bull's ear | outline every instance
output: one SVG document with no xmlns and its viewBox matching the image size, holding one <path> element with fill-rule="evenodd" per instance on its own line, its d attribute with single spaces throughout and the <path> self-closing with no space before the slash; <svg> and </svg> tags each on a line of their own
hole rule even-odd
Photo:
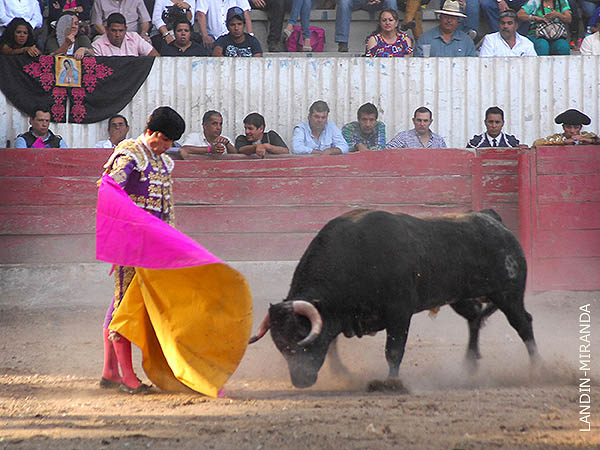
<svg viewBox="0 0 600 450">
<path fill-rule="evenodd" d="M 313 299 L 311 303 L 320 311 L 321 304 L 321 300 L 317 299 Z"/>
</svg>

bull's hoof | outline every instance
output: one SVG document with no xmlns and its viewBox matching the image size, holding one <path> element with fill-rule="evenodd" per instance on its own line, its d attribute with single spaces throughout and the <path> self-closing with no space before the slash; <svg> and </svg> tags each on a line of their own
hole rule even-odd
<svg viewBox="0 0 600 450">
<path fill-rule="evenodd" d="M 409 392 L 402 383 L 400 379 L 389 378 L 385 380 L 374 380 L 368 383 L 367 388 L 367 392 L 393 392 L 403 394 L 409 394 Z"/>
</svg>

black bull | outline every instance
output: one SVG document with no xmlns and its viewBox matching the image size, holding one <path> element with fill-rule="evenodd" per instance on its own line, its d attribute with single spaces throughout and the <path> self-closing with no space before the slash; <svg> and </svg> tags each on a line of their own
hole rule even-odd
<svg viewBox="0 0 600 450">
<path fill-rule="evenodd" d="M 502 223 L 499 215 L 494 210 L 428 219 L 377 211 L 355 210 L 328 222 L 310 244 L 296 268 L 287 298 L 280 303 L 270 306 L 268 314 L 251 342 L 258 340 L 270 329 L 274 343 L 287 360 L 293 385 L 297 387 L 307 387 L 314 384 L 331 342 L 341 333 L 348 337 L 369 334 L 385 329 L 387 333 L 385 352 L 390 377 L 397 378 L 412 315 L 419 312 L 449 304 L 460 315 L 467 319 L 470 331 L 467 358 L 472 361 L 479 358 L 478 336 L 482 321 L 497 309 L 501 310 L 524 342 L 532 360 L 537 354 L 531 315 L 524 309 L 524 294 L 527 271 L 525 256 L 517 239 Z"/>
</svg>

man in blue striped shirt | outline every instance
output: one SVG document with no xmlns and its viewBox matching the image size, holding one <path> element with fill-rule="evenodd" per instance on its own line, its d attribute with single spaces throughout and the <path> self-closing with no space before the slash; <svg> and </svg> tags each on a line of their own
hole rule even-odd
<svg viewBox="0 0 600 450">
<path fill-rule="evenodd" d="M 358 121 L 351 122 L 343 126 L 342 130 L 342 134 L 348 145 L 351 152 L 359 151 L 380 150 L 385 148 L 386 140 L 386 131 L 384 122 L 377 121 L 378 113 L 376 106 L 370 103 L 366 103 L 359 108 L 357 114 Z"/>
<path fill-rule="evenodd" d="M 387 145 L 386 148 L 448 148 L 443 138 L 429 129 L 432 122 L 432 113 L 427 107 L 420 107 L 415 110 L 414 116 L 412 120 L 416 128 L 398 133 Z"/>
</svg>

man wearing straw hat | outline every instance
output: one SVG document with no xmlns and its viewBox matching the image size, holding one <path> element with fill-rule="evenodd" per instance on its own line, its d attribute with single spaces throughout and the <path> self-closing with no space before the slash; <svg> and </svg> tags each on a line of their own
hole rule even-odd
<svg viewBox="0 0 600 450">
<path fill-rule="evenodd" d="M 473 40 L 465 33 L 457 29 L 460 18 L 465 18 L 468 16 L 461 12 L 459 1 L 455 0 L 446 0 L 441 10 L 435 10 L 439 15 L 440 25 L 424 33 L 418 40 L 415 56 L 424 57 L 424 47 L 429 50 L 429 56 L 436 57 L 461 57 L 476 56 Z"/>
</svg>

